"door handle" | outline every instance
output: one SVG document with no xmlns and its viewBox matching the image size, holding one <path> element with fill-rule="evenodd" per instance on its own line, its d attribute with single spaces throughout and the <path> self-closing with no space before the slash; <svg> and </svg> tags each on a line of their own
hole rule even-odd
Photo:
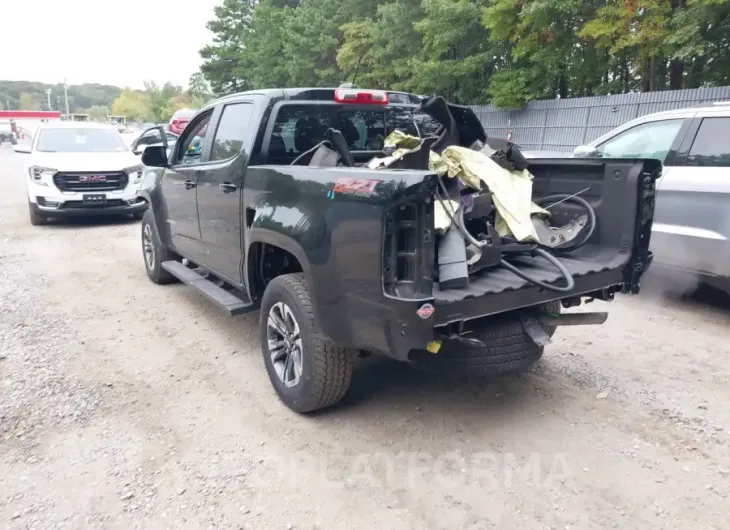
<svg viewBox="0 0 730 530">
<path fill-rule="evenodd" d="M 237 186 L 234 184 L 228 182 L 224 182 L 224 183 L 219 184 L 219 188 L 225 193 L 229 193 L 234 192 L 237 190 Z"/>
<path fill-rule="evenodd" d="M 197 187 L 195 181 L 191 180 L 188 180 L 184 182 L 185 189 L 189 190 Z"/>
</svg>

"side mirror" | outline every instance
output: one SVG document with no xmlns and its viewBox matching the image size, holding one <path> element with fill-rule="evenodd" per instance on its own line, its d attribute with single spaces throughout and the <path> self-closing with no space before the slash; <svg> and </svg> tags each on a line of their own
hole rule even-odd
<svg viewBox="0 0 730 530">
<path fill-rule="evenodd" d="M 26 145 L 22 145 L 16 144 L 13 147 L 14 152 L 22 154 L 30 154 L 31 150 L 30 146 Z"/>
<path fill-rule="evenodd" d="M 599 157 L 600 155 L 597 149 L 594 147 L 586 145 L 580 145 L 575 148 L 573 153 L 574 157 L 579 158 L 590 158 Z"/>
<path fill-rule="evenodd" d="M 142 155 L 142 164 L 149 167 L 156 167 L 163 168 L 168 167 L 168 160 L 166 147 L 162 145 L 154 145 L 152 146 L 147 146 Z"/>
</svg>

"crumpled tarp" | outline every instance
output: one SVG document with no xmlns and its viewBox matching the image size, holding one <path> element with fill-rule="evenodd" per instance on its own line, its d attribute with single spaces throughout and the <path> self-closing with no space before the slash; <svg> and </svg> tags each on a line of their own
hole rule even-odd
<svg viewBox="0 0 730 530">
<path fill-rule="evenodd" d="M 401 131 L 396 129 L 384 140 L 384 146 L 383 150 L 386 155 L 390 155 L 396 149 L 401 148 L 411 150 L 421 146 L 421 139 L 417 137 L 409 135 Z"/>
<path fill-rule="evenodd" d="M 449 146 L 444 150 L 439 158 L 431 157 L 430 168 L 441 175 L 459 179 L 467 185 L 477 190 L 482 190 L 481 182 L 485 184 L 492 196 L 493 202 L 497 210 L 496 223 L 495 227 L 500 237 L 511 235 L 519 241 L 537 241 L 538 237 L 531 219 L 532 215 L 537 213 L 549 215 L 548 211 L 541 208 L 532 202 L 532 176 L 526 169 L 522 171 L 510 171 L 502 167 L 484 153 L 458 146 Z"/>
<path fill-rule="evenodd" d="M 532 203 L 532 176 L 527 169 L 510 171 L 501 166 L 485 153 L 458 146 L 449 146 L 439 155 L 431 150 L 429 154 L 429 169 L 442 176 L 457 178 L 464 184 L 478 191 L 482 190 L 482 182 L 488 188 L 497 211 L 495 227 L 500 237 L 512 236 L 519 241 L 538 241 L 538 235 L 532 221 L 532 216 L 537 214 L 550 215 L 548 211 Z M 406 155 L 418 151 L 421 145 L 421 139 L 398 130 L 394 130 L 384 141 L 384 151 L 388 156 L 371 160 L 366 166 L 371 169 L 386 168 Z M 436 202 L 435 211 L 435 229 L 441 231 L 448 229 L 451 223 L 448 213 L 457 211 L 460 205 L 457 201 Z"/>
</svg>

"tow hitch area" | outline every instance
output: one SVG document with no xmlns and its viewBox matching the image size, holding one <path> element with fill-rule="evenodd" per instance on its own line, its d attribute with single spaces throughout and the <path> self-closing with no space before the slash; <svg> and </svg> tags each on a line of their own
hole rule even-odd
<svg viewBox="0 0 730 530">
<path fill-rule="evenodd" d="M 550 335 L 545 331 L 544 326 L 548 326 L 552 327 L 559 326 L 599 325 L 605 323 L 608 317 L 608 312 L 579 313 L 555 315 L 545 315 L 535 316 L 528 312 L 520 312 L 520 318 L 524 331 L 532 340 L 537 345 L 543 347 L 551 343 Z"/>
</svg>

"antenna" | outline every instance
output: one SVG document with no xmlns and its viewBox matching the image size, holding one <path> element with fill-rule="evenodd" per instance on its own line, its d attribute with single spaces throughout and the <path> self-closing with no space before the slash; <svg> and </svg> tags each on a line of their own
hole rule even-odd
<svg viewBox="0 0 730 530">
<path fill-rule="evenodd" d="M 358 88 L 355 84 L 361 63 L 364 57 L 366 52 L 363 52 L 360 57 L 356 66 L 356 67 L 351 84 L 353 86 L 350 88 Z"/>
</svg>

